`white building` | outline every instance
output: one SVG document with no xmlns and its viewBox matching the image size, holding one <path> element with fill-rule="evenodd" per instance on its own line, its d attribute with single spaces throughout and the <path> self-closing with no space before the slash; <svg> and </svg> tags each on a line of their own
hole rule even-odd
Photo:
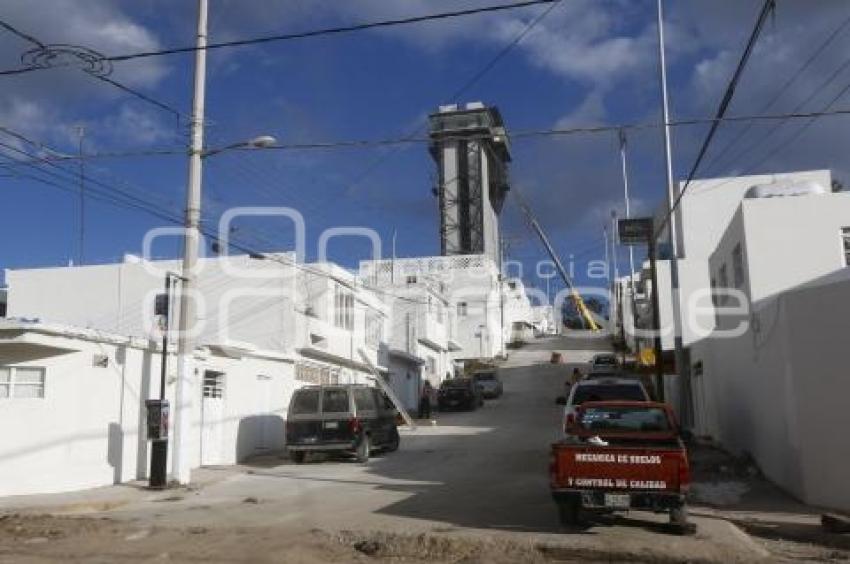
<svg viewBox="0 0 850 564">
<path fill-rule="evenodd" d="M 378 352 L 387 332 L 388 311 L 378 295 L 364 287 L 353 274 L 331 263 L 296 265 L 293 253 L 285 253 L 258 260 L 243 255 L 200 259 L 197 280 L 198 325 L 195 338 L 200 342 L 228 349 L 288 354 L 297 360 L 296 373 L 307 382 L 317 379 L 315 370 L 325 370 L 324 378 L 333 381 L 357 380 L 370 374 L 363 352 L 371 364 L 379 366 Z M 158 320 L 153 315 L 154 298 L 162 291 L 165 273 L 180 271 L 178 261 L 143 261 L 129 255 L 123 263 L 90 266 L 11 270 L 6 272 L 9 285 L 9 316 L 34 318 L 81 327 L 94 328 L 118 334 L 150 338 L 159 334 Z M 172 318 L 176 323 L 179 313 L 175 298 Z"/>
<path fill-rule="evenodd" d="M 142 338 L 121 336 L 96 330 L 8 319 L 0 321 L 0 426 L 7 430 L 0 444 L 0 496 L 68 491 L 146 478 L 150 464 L 145 425 L 145 399 L 160 397 L 161 353 L 158 342 Z M 238 352 L 211 346 L 200 346 L 195 354 L 198 383 L 195 397 L 189 404 L 191 425 L 188 457 L 192 468 L 204 464 L 232 464 L 254 455 L 280 451 L 284 442 L 284 423 L 290 394 L 295 387 L 292 359 L 282 355 L 271 357 L 246 351 Z M 174 405 L 176 361 L 172 354 L 168 356 L 165 397 Z"/>
<path fill-rule="evenodd" d="M 391 316 L 387 355 L 387 379 L 397 396 L 410 411 L 417 408 L 422 386 L 426 380 L 436 388 L 447 378 L 452 377 L 456 373 L 450 357 L 452 352 L 460 350 L 460 346 L 454 339 L 454 310 L 444 292 L 442 283 L 422 277 L 405 277 L 394 280 L 378 289 L 390 310 Z"/>
<path fill-rule="evenodd" d="M 498 269 L 494 261 L 484 255 L 452 256 L 360 261 L 360 277 L 368 286 L 380 288 L 394 285 L 399 281 L 416 285 L 421 279 L 442 284 L 442 293 L 455 313 L 455 332 L 452 339 L 457 345 L 458 350 L 451 352 L 451 360 L 458 361 L 477 359 L 489 359 L 504 354 L 504 334 L 502 330 L 502 306 L 500 298 Z"/>
<path fill-rule="evenodd" d="M 677 208 L 679 254 L 678 267 L 682 325 L 682 341 L 686 364 L 693 343 L 700 339 L 706 328 L 711 329 L 712 319 L 691 305 L 710 288 L 709 260 L 745 195 L 753 186 L 808 183 L 813 182 L 829 189 L 831 185 L 831 175 L 829 170 L 816 170 L 790 173 L 693 180 Z M 659 253 L 661 259 L 657 261 L 660 321 L 663 351 L 671 356 L 674 346 L 674 331 L 670 269 L 670 260 L 664 260 L 664 248 Z M 665 384 L 667 399 L 678 409 L 683 420 L 689 423 L 692 409 L 689 380 L 672 377 Z M 654 290 L 651 286 L 648 263 L 643 265 L 640 284 L 642 299 L 637 299 L 638 329 L 650 329 L 652 325 L 651 295 Z M 638 338 L 638 348 L 652 348 L 652 337 Z M 700 324 L 688 323 L 687 320 L 695 316 L 702 316 Z"/>
<path fill-rule="evenodd" d="M 554 335 L 557 330 L 555 318 L 554 306 L 550 305 L 538 305 L 532 307 L 531 313 L 534 330 L 537 335 Z"/>
<path fill-rule="evenodd" d="M 51 331 L 51 343 L 34 349 L 29 341 L 44 341 L 45 337 L 18 336 L 21 328 L 11 323 L 0 366 L 0 394 L 3 380 L 41 370 L 44 398 L 16 398 L 13 391 L 0 401 L 15 408 L 0 411 L 0 417 L 13 417 L 7 423 L 37 430 L 4 442 L 9 457 L 0 457 L 0 478 L 8 477 L 6 493 L 27 493 L 81 488 L 144 476 L 145 464 L 123 465 L 120 473 L 107 475 L 103 467 L 110 431 L 141 439 L 134 418 L 145 400 L 160 393 L 152 354 L 161 338 L 161 318 L 154 316 L 154 301 L 163 290 L 165 272 L 180 269 L 176 261 L 145 262 L 131 256 L 120 264 L 7 271 L 10 318 L 40 319 L 43 323 L 24 325 L 27 335 Z M 293 255 L 281 253 L 260 261 L 243 256 L 201 259 L 197 276 L 199 325 L 195 328 L 196 375 L 185 402 L 193 420 L 189 441 L 189 465 L 231 464 L 255 453 L 283 449 L 283 422 L 292 391 L 305 383 L 372 382 L 373 368 L 384 373 L 390 308 L 352 274 L 332 264 L 295 265 Z M 14 479 L 32 461 L 52 461 L 64 432 L 92 438 L 61 480 L 58 471 L 15 483 Z M 81 395 L 93 372 L 103 381 L 96 405 Z M 92 370 L 92 354 L 98 348 L 112 360 L 107 371 Z M 166 391 L 173 399 L 174 362 L 170 362 Z M 135 451 L 125 444 L 122 451 L 141 459 L 139 443 Z M 90 467 L 102 468 L 89 481 L 85 477 Z M 172 326 L 179 316 L 175 299 L 171 312 Z M 102 422 L 115 423 L 115 412 L 123 415 L 116 428 Z M 70 352 L 53 352 L 63 341 Z M 62 424 L 62 414 L 70 414 L 68 425 Z M 119 351 L 121 345 L 133 354 Z"/>
<path fill-rule="evenodd" d="M 850 426 L 850 413 L 845 402 L 850 392 L 845 350 L 850 326 L 850 194 L 829 192 L 829 184 L 786 183 L 755 187 L 738 205 L 706 264 L 713 288 L 737 290 L 744 299 L 718 294 L 699 303 L 706 312 L 696 318 L 695 329 L 703 334 L 690 345 L 696 432 L 711 437 L 733 451 L 749 453 L 768 478 L 808 503 L 850 511 L 850 492 L 845 483 L 850 471 L 850 443 L 835 432 Z M 720 309 L 743 307 L 737 312 Z"/>
</svg>

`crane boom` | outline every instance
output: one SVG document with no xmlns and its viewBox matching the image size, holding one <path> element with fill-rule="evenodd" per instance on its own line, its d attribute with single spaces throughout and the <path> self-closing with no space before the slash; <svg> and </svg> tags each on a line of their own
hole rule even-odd
<svg viewBox="0 0 850 564">
<path fill-rule="evenodd" d="M 554 263 L 562 279 L 569 290 L 571 298 L 579 314 L 587 327 L 593 331 L 599 331 L 600 327 L 596 322 L 583 300 L 580 294 L 576 291 L 573 283 L 567 272 L 553 248 L 547 236 L 529 208 L 522 199 L 518 197 L 519 203 L 531 226 L 540 239 L 547 252 Z"/>
</svg>

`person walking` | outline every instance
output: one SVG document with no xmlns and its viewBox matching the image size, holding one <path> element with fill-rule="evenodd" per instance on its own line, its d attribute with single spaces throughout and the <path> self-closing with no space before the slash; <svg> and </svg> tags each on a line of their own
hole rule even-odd
<svg viewBox="0 0 850 564">
<path fill-rule="evenodd" d="M 432 394 L 431 392 L 432 388 L 430 382 L 426 380 L 422 387 L 419 404 L 419 419 L 431 419 L 431 398 Z"/>
</svg>

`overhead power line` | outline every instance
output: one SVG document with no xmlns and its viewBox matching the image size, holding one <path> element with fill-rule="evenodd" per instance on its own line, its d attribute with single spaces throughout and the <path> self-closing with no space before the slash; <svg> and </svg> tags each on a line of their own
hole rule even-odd
<svg viewBox="0 0 850 564">
<path fill-rule="evenodd" d="M 769 15 L 775 11 L 776 0 L 765 0 L 738 64 L 720 102 L 715 118 L 698 153 L 697 157 L 689 173 L 683 186 L 661 223 L 657 228 L 654 237 L 658 235 L 667 224 L 693 179 L 731 102 L 740 79 L 765 23 Z"/>
<path fill-rule="evenodd" d="M 18 29 L 7 22 L 0 20 L 0 26 L 4 29 L 35 46 L 35 50 L 28 52 L 24 55 L 36 53 L 47 62 L 26 68 L 34 70 L 42 68 L 50 68 L 56 64 L 49 61 L 60 51 L 64 54 L 72 54 L 87 62 L 87 66 L 81 68 L 85 73 L 100 81 L 110 85 L 174 115 L 179 119 L 182 115 L 180 111 L 169 105 L 115 80 L 106 76 L 112 69 L 104 69 L 102 63 L 105 59 L 102 55 L 88 48 L 68 45 L 50 45 L 45 43 L 33 36 Z M 63 62 L 60 66 L 69 66 Z"/>
<path fill-rule="evenodd" d="M 833 31 L 812 53 L 806 60 L 785 82 L 776 92 L 774 96 L 763 105 L 757 113 L 763 114 L 770 110 L 773 106 L 803 74 L 813 63 L 828 47 L 850 24 L 850 15 L 847 16 Z M 718 152 L 706 166 L 709 169 L 713 168 L 713 165 L 719 162 L 752 128 L 753 124 L 749 123 L 728 143 Z"/>
<path fill-rule="evenodd" d="M 431 142 L 429 137 L 400 137 L 381 139 L 363 139 L 305 142 L 283 143 L 261 148 L 233 148 L 232 151 L 243 151 L 250 152 L 348 149 L 410 144 L 421 144 Z M 818 111 L 800 112 L 802 111 L 762 115 L 727 116 L 720 118 L 696 118 L 671 121 L 669 125 L 673 127 L 679 127 L 710 124 L 721 122 L 785 121 L 791 119 L 808 119 L 835 116 L 850 115 L 850 109 L 830 109 L 834 102 L 827 107 Z M 611 125 L 529 130 L 521 130 L 513 132 L 509 135 L 512 140 L 517 140 L 540 137 L 553 137 L 583 134 L 612 133 L 627 130 L 645 130 L 663 127 L 662 122 L 635 122 Z M 121 151 L 106 151 L 82 154 L 83 158 L 87 160 L 186 155 L 187 149 L 179 147 Z M 33 159 L 36 163 L 48 161 L 71 161 L 81 158 L 79 155 L 54 153 L 49 156 Z M 33 144 L 37 143 L 0 124 L 1 131 Z M 462 139 L 482 139 L 487 136 L 466 136 Z M 53 150 L 41 147 L 49 152 Z"/>
<path fill-rule="evenodd" d="M 190 53 L 200 50 L 213 50 L 227 48 L 242 47 L 267 43 L 303 39 L 322 36 L 348 33 L 380 28 L 414 24 L 466 16 L 512 10 L 536 5 L 553 3 L 560 0 L 526 0 L 526 1 L 453 11 L 403 18 L 362 23 L 358 24 L 283 34 L 277 34 L 224 42 L 210 43 L 203 47 L 195 46 L 180 47 L 108 56 L 103 56 L 103 61 L 120 62 L 175 54 Z M 38 65 L 0 71 L 0 75 L 20 74 L 50 68 L 49 65 Z M 15 30 L 11 25 L 6 23 L 7 29 Z"/>
</svg>

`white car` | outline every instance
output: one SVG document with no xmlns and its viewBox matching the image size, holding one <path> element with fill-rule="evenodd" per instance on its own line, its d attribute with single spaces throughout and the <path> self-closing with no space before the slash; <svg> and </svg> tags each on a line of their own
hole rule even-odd
<svg viewBox="0 0 850 564">
<path fill-rule="evenodd" d="M 610 401 L 614 400 L 650 401 L 649 395 L 641 382 L 635 379 L 617 378 L 596 378 L 580 381 L 571 387 L 567 397 L 558 397 L 558 405 L 564 405 L 564 415 L 562 423 L 562 433 L 568 438 L 567 427 L 572 421 L 578 406 L 588 401 Z"/>
<path fill-rule="evenodd" d="M 609 374 L 616 374 L 620 368 L 620 364 L 616 355 L 611 353 L 602 353 L 600 354 L 596 354 L 590 361 L 591 366 L 589 376 Z"/>
</svg>

